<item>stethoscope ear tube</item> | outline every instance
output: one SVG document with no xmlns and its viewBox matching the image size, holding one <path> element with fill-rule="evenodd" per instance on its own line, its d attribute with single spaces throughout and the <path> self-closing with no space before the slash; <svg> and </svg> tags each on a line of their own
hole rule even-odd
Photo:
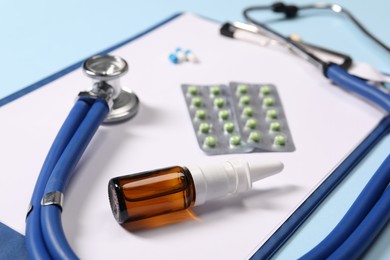
<svg viewBox="0 0 390 260">
<path fill-rule="evenodd" d="M 258 44 L 261 46 L 267 46 L 271 45 L 270 43 L 273 39 L 265 36 L 260 33 L 256 26 L 248 24 L 238 22 L 232 23 L 226 22 L 221 26 L 220 30 L 220 34 L 227 37 L 236 39 L 241 40 L 247 41 Z M 352 58 L 345 54 L 332 50 L 328 49 L 305 42 L 293 40 L 290 35 L 289 39 L 295 43 L 300 45 L 309 52 L 319 52 L 325 54 L 326 56 L 333 57 L 338 62 L 334 61 L 334 62 L 347 71 L 351 67 L 352 63 Z M 239 34 L 240 31 L 248 34 L 262 37 L 263 38 L 254 40 L 253 37 L 243 36 Z"/>
</svg>

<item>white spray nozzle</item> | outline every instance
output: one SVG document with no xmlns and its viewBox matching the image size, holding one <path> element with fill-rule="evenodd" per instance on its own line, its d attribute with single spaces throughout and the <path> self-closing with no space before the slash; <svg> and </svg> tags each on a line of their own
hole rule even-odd
<svg viewBox="0 0 390 260">
<path fill-rule="evenodd" d="M 273 175 L 282 171 L 284 167 L 283 163 L 279 161 L 269 161 L 271 162 L 263 163 L 258 163 L 250 164 L 249 166 L 252 183 L 268 177 Z"/>
<path fill-rule="evenodd" d="M 220 164 L 188 167 L 188 169 L 191 173 L 194 181 L 196 193 L 196 198 L 195 205 L 203 204 L 205 201 L 226 196 L 226 195 L 250 190 L 253 182 L 263 179 L 279 172 L 283 169 L 283 165 L 280 161 L 276 161 L 248 164 L 247 161 L 240 159 L 233 159 Z"/>
</svg>

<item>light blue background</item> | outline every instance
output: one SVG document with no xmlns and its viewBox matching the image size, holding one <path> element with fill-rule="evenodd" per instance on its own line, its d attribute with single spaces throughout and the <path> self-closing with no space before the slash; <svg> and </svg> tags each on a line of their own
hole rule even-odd
<svg viewBox="0 0 390 260">
<path fill-rule="evenodd" d="M 220 22 L 239 20 L 243 20 L 241 12 L 244 7 L 257 4 L 271 4 L 267 1 L 237 0 L 233 1 L 213 0 L 191 0 L 183 1 L 175 0 L 135 1 L 117 0 L 105 1 L 101 0 L 93 1 L 72 0 L 66 1 L 26 1 L 16 0 L 14 1 L 2 1 L 0 8 L 0 41 L 1 59 L 0 68 L 2 79 L 0 86 L 0 99 L 16 91 L 128 38 L 154 25 L 175 13 L 185 11 L 196 13 Z M 278 259 L 290 259 L 298 257 L 309 249 L 326 234 L 338 221 L 375 170 L 389 153 L 390 137 L 388 137 L 379 144 L 368 158 L 337 189 L 278 254 Z M 383 71 L 390 72 L 390 55 L 367 39 L 348 21 L 339 16 L 322 12 L 309 12 L 317 16 L 306 16 L 296 21 L 273 23 L 274 27 L 284 33 L 298 33 L 307 41 L 347 53 L 356 60 L 369 63 Z M 390 45 L 390 35 L 388 29 L 390 22 L 389 12 L 390 2 L 385 0 L 363 1 L 339 0 L 338 3 L 350 10 L 373 33 Z M 372 259 L 390 259 L 390 250 L 388 243 L 390 239 L 390 224 L 365 257 Z M 311 3 L 311 1 L 292 1 L 297 4 Z M 265 19 L 272 19 L 267 12 L 263 12 Z"/>
</svg>

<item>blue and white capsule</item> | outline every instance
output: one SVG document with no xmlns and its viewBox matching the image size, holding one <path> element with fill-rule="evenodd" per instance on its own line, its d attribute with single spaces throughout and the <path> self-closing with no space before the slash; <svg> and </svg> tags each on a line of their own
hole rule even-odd
<svg viewBox="0 0 390 260">
<path fill-rule="evenodd" d="M 169 55 L 169 59 L 172 63 L 176 64 L 179 64 L 185 61 L 186 61 L 186 56 L 184 51 L 180 48 L 176 48 L 175 52 L 174 52 Z"/>
<path fill-rule="evenodd" d="M 198 57 L 190 50 L 189 49 L 184 52 L 187 62 L 188 61 L 194 63 L 198 63 L 199 61 Z"/>
</svg>

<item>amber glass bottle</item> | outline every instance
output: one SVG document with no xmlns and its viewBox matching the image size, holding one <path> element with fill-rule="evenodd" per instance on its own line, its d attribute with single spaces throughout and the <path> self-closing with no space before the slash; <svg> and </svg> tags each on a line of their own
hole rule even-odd
<svg viewBox="0 0 390 260">
<path fill-rule="evenodd" d="M 109 183 L 109 197 L 112 211 L 118 223 L 123 223 L 136 221 L 161 215 L 181 211 L 193 206 L 195 199 L 195 189 L 192 177 L 187 168 L 176 166 L 167 168 L 119 177 L 111 179 Z"/>
<path fill-rule="evenodd" d="M 190 209 L 194 206 L 202 205 L 207 201 L 224 197 L 231 194 L 247 191 L 251 189 L 253 182 L 260 180 L 283 170 L 283 164 L 278 161 L 257 162 L 250 165 L 245 160 L 239 159 L 235 159 L 221 163 L 209 165 L 181 167 L 177 166 L 114 178 L 109 181 L 109 197 L 112 211 L 117 221 L 125 227 L 131 230 L 156 227 L 165 225 L 196 217 Z"/>
</svg>

